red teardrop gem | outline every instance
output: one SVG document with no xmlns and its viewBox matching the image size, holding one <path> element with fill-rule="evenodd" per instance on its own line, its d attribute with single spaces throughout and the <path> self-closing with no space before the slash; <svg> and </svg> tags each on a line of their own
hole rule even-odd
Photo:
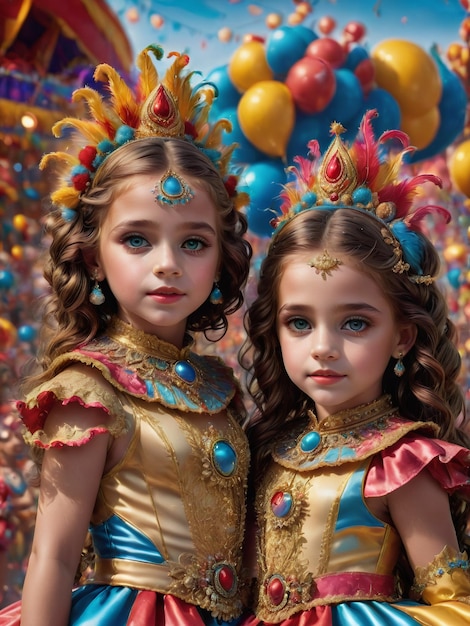
<svg viewBox="0 0 470 626">
<path fill-rule="evenodd" d="M 270 581 L 267 586 L 267 593 L 273 605 L 276 606 L 280 605 L 284 598 L 285 590 L 285 584 L 283 580 L 278 576 L 274 576 Z"/>
<path fill-rule="evenodd" d="M 170 114 L 171 108 L 167 95 L 164 88 L 160 85 L 157 90 L 157 91 L 153 105 L 153 112 L 159 117 L 164 119 L 168 118 Z"/>
<path fill-rule="evenodd" d="M 343 170 L 342 164 L 337 154 L 335 154 L 330 160 L 327 165 L 325 172 L 328 179 L 332 181 L 337 181 L 340 177 Z"/>
</svg>

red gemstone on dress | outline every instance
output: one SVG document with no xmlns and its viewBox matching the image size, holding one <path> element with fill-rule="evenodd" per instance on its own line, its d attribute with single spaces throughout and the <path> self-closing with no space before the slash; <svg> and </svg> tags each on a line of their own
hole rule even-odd
<svg viewBox="0 0 470 626">
<path fill-rule="evenodd" d="M 275 606 L 280 605 L 284 598 L 285 592 L 285 582 L 281 578 L 277 576 L 273 576 L 267 586 L 267 593 L 271 602 Z"/>
<path fill-rule="evenodd" d="M 326 176 L 329 180 L 333 182 L 337 181 L 340 177 L 343 170 L 342 163 L 337 154 L 332 156 L 326 168 Z"/>
<path fill-rule="evenodd" d="M 233 571 L 230 567 L 226 566 L 222 566 L 217 573 L 219 582 L 221 587 L 228 593 L 233 587 L 234 583 L 234 575 Z"/>
</svg>

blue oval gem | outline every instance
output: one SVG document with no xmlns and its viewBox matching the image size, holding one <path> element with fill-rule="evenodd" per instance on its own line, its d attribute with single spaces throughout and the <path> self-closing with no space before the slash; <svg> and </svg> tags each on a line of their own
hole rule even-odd
<svg viewBox="0 0 470 626">
<path fill-rule="evenodd" d="M 167 178 L 161 181 L 161 189 L 164 194 L 170 197 L 176 197 L 180 196 L 183 192 L 183 188 L 181 183 L 174 175 L 168 175 Z"/>
<path fill-rule="evenodd" d="M 212 456 L 214 466 L 219 473 L 224 476 L 229 476 L 234 473 L 237 461 L 237 456 L 235 451 L 231 445 L 228 442 L 220 440 L 213 445 Z"/>
<path fill-rule="evenodd" d="M 310 431 L 302 437 L 300 443 L 300 447 L 303 452 L 307 453 L 311 452 L 317 448 L 321 441 L 321 437 L 319 433 L 315 431 Z"/>
<path fill-rule="evenodd" d="M 277 491 L 271 499 L 271 507 L 272 511 L 275 516 L 280 518 L 285 517 L 289 514 L 292 508 L 293 502 L 292 495 L 288 492 Z"/>
<path fill-rule="evenodd" d="M 178 361 L 175 365 L 174 370 L 177 375 L 184 381 L 188 383 L 194 382 L 196 378 L 196 373 L 194 368 L 191 364 L 186 361 Z"/>
</svg>

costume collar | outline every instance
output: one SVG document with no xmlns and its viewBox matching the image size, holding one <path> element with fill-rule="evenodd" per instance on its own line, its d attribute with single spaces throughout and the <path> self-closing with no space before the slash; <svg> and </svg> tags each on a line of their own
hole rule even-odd
<svg viewBox="0 0 470 626">
<path fill-rule="evenodd" d="M 344 410 L 320 420 L 310 411 L 307 429 L 304 425 L 278 442 L 275 446 L 272 454 L 275 461 L 283 466 L 301 471 L 306 471 L 325 466 L 336 466 L 348 462 L 363 460 L 395 443 L 409 432 L 420 429 L 430 430 L 434 436 L 437 430 L 436 425 L 430 422 L 413 422 L 399 417 L 389 395 L 385 395 L 372 402 L 350 409 Z"/>
<path fill-rule="evenodd" d="M 92 365 L 100 370 L 105 379 L 117 389 L 138 398 L 142 398 L 150 402 L 157 402 L 169 408 L 198 413 L 216 413 L 227 407 L 236 393 L 237 387 L 232 371 L 219 358 L 199 355 L 191 351 L 192 339 L 188 334 L 186 341 L 186 345 L 181 349 L 154 336 L 136 329 L 119 319 L 113 318 L 104 336 L 95 339 L 75 350 L 60 357 L 55 365 L 60 365 L 72 361 L 77 361 Z"/>
</svg>

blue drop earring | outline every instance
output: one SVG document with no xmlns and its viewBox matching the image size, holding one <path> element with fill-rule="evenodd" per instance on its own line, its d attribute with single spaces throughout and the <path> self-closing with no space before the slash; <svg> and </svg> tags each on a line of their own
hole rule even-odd
<svg viewBox="0 0 470 626">
<path fill-rule="evenodd" d="M 102 291 L 98 282 L 96 269 L 93 273 L 94 284 L 91 291 L 89 295 L 89 300 L 93 305 L 98 306 L 104 303 L 105 297 Z"/>
<path fill-rule="evenodd" d="M 215 282 L 209 298 L 211 304 L 215 305 L 224 303 L 223 302 L 223 296 L 217 282 Z"/>
<path fill-rule="evenodd" d="M 400 352 L 399 355 L 398 359 L 394 367 L 394 374 L 398 377 L 404 376 L 403 375 L 405 371 L 405 367 L 403 361 L 402 362 L 403 353 Z"/>
</svg>

